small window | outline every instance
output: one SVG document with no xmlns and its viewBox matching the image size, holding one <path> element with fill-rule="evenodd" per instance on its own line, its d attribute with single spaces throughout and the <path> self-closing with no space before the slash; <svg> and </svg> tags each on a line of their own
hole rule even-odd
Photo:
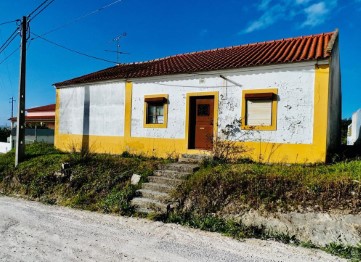
<svg viewBox="0 0 361 262">
<path fill-rule="evenodd" d="M 276 130 L 277 108 L 277 89 L 273 89 L 269 90 L 268 89 L 264 90 L 244 90 L 242 102 L 243 102 L 242 109 L 242 129 L 268 130 Z"/>
<path fill-rule="evenodd" d="M 147 122 L 147 124 L 163 124 L 164 122 L 164 104 L 148 102 Z"/>
<path fill-rule="evenodd" d="M 144 127 L 147 128 L 166 128 L 167 126 L 167 122 L 168 102 L 168 95 L 149 95 L 144 97 Z"/>
</svg>

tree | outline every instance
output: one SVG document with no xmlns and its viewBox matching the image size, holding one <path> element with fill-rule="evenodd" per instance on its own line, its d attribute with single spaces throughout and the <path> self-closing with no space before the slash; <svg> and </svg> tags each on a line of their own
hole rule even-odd
<svg viewBox="0 0 361 262">
<path fill-rule="evenodd" d="M 6 127 L 0 127 L 0 142 L 7 142 L 7 138 L 10 136 L 11 132 L 10 128 Z"/>
<path fill-rule="evenodd" d="M 347 145 L 347 140 L 348 126 L 352 123 L 351 118 L 345 118 L 347 119 L 342 119 L 341 126 L 341 144 L 345 145 L 346 143 Z"/>
</svg>

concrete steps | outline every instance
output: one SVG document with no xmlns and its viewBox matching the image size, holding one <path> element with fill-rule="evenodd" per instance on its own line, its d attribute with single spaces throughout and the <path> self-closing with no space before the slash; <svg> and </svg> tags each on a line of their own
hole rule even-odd
<svg viewBox="0 0 361 262">
<path fill-rule="evenodd" d="M 178 162 L 164 165 L 154 172 L 153 176 L 148 177 L 149 181 L 148 183 L 143 183 L 142 189 L 137 190 L 137 196 L 130 202 L 136 209 L 137 213 L 164 213 L 170 211 L 172 200 L 169 194 L 172 191 L 193 173 L 199 169 L 199 164 L 204 158 L 204 156 L 192 155 L 182 155 Z"/>
</svg>

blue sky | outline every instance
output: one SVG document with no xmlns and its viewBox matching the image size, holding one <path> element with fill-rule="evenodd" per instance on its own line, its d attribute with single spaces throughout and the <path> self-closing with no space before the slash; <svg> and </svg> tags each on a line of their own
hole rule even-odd
<svg viewBox="0 0 361 262">
<path fill-rule="evenodd" d="M 127 36 L 120 39 L 121 51 L 129 53 L 120 57 L 120 62 L 142 61 L 182 53 L 250 43 L 332 31 L 338 27 L 340 31 L 340 43 L 342 82 L 343 117 L 348 117 L 361 106 L 361 89 L 357 81 L 361 72 L 361 54 L 359 50 L 361 39 L 361 0 L 266 0 L 252 1 L 230 0 L 171 0 L 148 1 L 144 0 L 56 0 L 31 22 L 31 32 L 40 35 L 57 28 L 55 31 L 44 36 L 48 40 L 75 50 L 91 55 L 109 60 L 116 61 L 116 54 L 103 50 L 116 50 L 116 42 L 111 41 L 117 36 L 126 32 Z M 27 60 L 27 83 L 26 104 L 27 108 L 43 105 L 55 102 L 55 91 L 52 84 L 114 65 L 113 64 L 78 55 L 50 44 L 40 38 L 30 41 Z M 3 63 L 1 62 L 19 46 L 20 38 L 19 36 L 0 56 L 0 125 L 8 124 L 10 113 L 9 97 L 14 96 L 17 101 L 18 92 L 19 56 L 18 51 Z M 28 14 L 44 0 L 0 0 L 0 23 L 20 18 Z M 16 27 L 16 22 L 0 26 L 0 44 L 4 42 Z"/>
</svg>

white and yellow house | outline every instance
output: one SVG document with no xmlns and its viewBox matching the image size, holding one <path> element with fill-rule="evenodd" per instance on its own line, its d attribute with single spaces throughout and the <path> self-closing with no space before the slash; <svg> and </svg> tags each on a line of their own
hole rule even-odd
<svg viewBox="0 0 361 262">
<path fill-rule="evenodd" d="M 178 55 L 145 62 L 123 64 L 56 84 L 56 119 L 55 142 L 56 147 L 63 150 L 85 147 L 95 152 L 119 154 L 125 151 L 159 157 L 175 156 L 183 153 L 198 154 L 210 152 L 215 138 L 222 138 L 222 131 L 236 119 L 241 120 L 239 133 L 227 139 L 238 140 L 242 136 L 241 143 L 248 149 L 246 155 L 251 158 L 271 162 L 304 163 L 326 162 L 326 154 L 340 143 L 341 99 L 340 68 L 338 41 L 338 30 L 334 32 L 231 47 Z"/>
</svg>

